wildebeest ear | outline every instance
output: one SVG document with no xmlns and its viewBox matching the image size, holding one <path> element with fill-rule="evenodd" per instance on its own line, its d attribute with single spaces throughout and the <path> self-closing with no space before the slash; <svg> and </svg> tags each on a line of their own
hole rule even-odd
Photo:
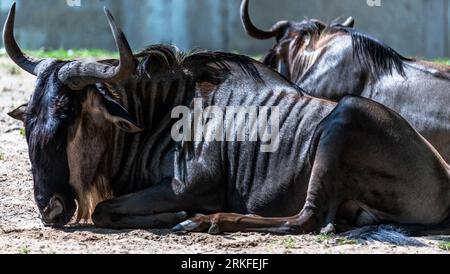
<svg viewBox="0 0 450 274">
<path fill-rule="evenodd" d="M 24 122 L 25 122 L 27 107 L 28 109 L 28 104 L 24 104 L 14 110 L 8 113 L 8 115 L 14 119 Z"/>
<path fill-rule="evenodd" d="M 355 24 L 355 21 L 353 17 L 349 17 L 346 21 L 342 23 L 342 26 L 346 27 L 353 28 Z"/>
<path fill-rule="evenodd" d="M 108 96 L 103 96 L 103 103 L 100 108 L 102 108 L 101 110 L 107 120 L 113 123 L 122 130 L 126 132 L 133 133 L 137 133 L 145 130 L 139 126 L 135 120 L 123 106 L 113 99 Z"/>
</svg>

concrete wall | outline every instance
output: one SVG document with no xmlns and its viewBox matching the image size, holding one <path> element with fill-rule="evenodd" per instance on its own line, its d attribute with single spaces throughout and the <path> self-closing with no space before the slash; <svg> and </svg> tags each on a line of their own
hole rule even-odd
<svg viewBox="0 0 450 274">
<path fill-rule="evenodd" d="M 251 39 L 243 32 L 239 17 L 240 0 L 68 0 L 74 3 L 80 1 L 81 7 L 69 7 L 66 0 L 18 0 L 17 35 L 20 44 L 25 48 L 35 49 L 40 47 L 55 48 L 94 48 L 115 49 L 102 9 L 104 5 L 109 7 L 123 27 L 133 48 L 137 50 L 149 44 L 173 42 L 182 49 L 201 48 L 243 52 L 250 54 L 258 54 L 264 52 L 272 45 L 273 41 L 260 42 Z M 351 15 L 356 19 L 357 27 L 379 38 L 405 55 L 433 58 L 450 56 L 450 0 L 381 0 L 381 7 L 369 7 L 366 0 L 253 0 L 251 4 L 251 12 L 256 24 L 266 29 L 279 19 L 301 20 L 306 17 L 330 21 L 338 16 L 346 17 Z M 12 0 L 0 0 L 1 27 Z"/>
</svg>

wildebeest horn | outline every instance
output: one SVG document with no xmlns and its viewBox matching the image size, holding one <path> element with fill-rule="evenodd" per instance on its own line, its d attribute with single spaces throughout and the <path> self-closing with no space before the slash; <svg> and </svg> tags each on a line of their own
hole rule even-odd
<svg viewBox="0 0 450 274">
<path fill-rule="evenodd" d="M 279 34 L 283 27 L 287 26 L 289 23 L 286 21 L 281 21 L 272 26 L 270 30 L 262 30 L 257 28 L 252 22 L 250 18 L 249 11 L 249 0 L 243 0 L 241 6 L 241 19 L 245 29 L 248 34 L 253 37 L 257 39 L 261 39 L 261 40 L 273 38 Z"/>
<path fill-rule="evenodd" d="M 136 71 L 137 65 L 137 61 L 135 58 L 127 40 L 121 29 L 116 24 L 114 18 L 106 7 L 104 10 L 108 20 L 118 50 L 120 55 L 119 64 L 116 66 L 95 62 L 88 62 L 76 61 L 69 63 L 60 69 L 58 76 L 60 80 L 74 90 L 80 90 L 89 85 L 97 83 L 114 82 L 120 81 L 130 76 Z"/>
<path fill-rule="evenodd" d="M 26 71 L 36 76 L 39 74 L 40 68 L 39 64 L 41 64 L 44 59 L 36 59 L 28 56 L 23 53 L 19 47 L 15 39 L 14 34 L 14 25 L 15 19 L 16 3 L 14 2 L 11 7 L 6 22 L 4 26 L 3 35 L 3 39 L 6 52 L 11 59 L 21 68 Z"/>
</svg>

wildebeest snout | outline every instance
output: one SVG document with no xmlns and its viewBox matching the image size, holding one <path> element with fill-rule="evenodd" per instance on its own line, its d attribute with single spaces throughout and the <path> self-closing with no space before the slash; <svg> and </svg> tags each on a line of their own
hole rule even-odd
<svg viewBox="0 0 450 274">
<path fill-rule="evenodd" d="M 67 208 L 65 204 L 64 199 L 58 195 L 54 195 L 50 200 L 46 208 L 42 212 L 42 220 L 45 225 L 54 227 L 63 226 L 69 222 L 73 214 L 74 213 L 67 212 Z"/>
</svg>

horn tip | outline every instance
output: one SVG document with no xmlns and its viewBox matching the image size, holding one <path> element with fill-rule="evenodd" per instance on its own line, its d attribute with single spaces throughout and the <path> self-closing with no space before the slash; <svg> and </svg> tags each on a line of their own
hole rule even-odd
<svg viewBox="0 0 450 274">
<path fill-rule="evenodd" d="M 109 19 L 113 19 L 113 17 L 109 9 L 105 6 L 104 8 L 104 12 Z"/>
<path fill-rule="evenodd" d="M 116 29 L 118 28 L 116 24 L 115 18 L 114 17 L 108 8 L 104 7 L 104 12 L 110 25 L 112 29 Z"/>
<path fill-rule="evenodd" d="M 16 8 L 16 2 L 14 1 L 11 6 L 10 10 L 10 14 L 15 14 Z"/>
</svg>

